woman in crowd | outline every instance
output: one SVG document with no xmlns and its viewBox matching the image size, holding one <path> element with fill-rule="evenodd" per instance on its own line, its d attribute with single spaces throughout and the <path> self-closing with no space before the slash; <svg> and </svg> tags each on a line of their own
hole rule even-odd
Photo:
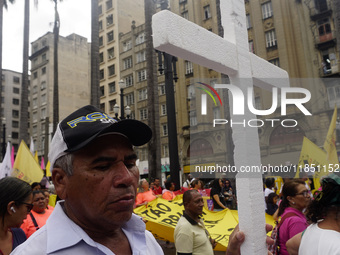
<svg viewBox="0 0 340 255">
<path fill-rule="evenodd" d="M 278 215 L 281 216 L 281 225 L 279 229 L 279 237 L 280 255 L 288 255 L 286 243 L 292 237 L 306 229 L 308 225 L 306 218 L 303 212 L 310 202 L 310 196 L 304 182 L 300 180 L 293 180 L 285 183 L 282 190 L 282 195 L 283 197 L 279 207 Z"/>
<path fill-rule="evenodd" d="M 277 211 L 278 207 L 277 203 L 278 199 L 278 195 L 275 193 L 270 193 L 267 198 L 267 206 L 266 213 L 270 215 L 272 215 Z"/>
<path fill-rule="evenodd" d="M 162 198 L 171 201 L 169 200 L 173 200 L 176 196 L 173 191 L 174 191 L 175 187 L 174 183 L 169 180 L 168 179 L 165 183 L 165 190 L 163 190 Z"/>
<path fill-rule="evenodd" d="M 221 179 L 215 179 L 212 184 L 212 186 L 210 196 L 213 201 L 214 211 L 220 211 L 227 208 L 225 205 L 225 199 L 224 195 L 222 191 L 223 183 Z"/>
<path fill-rule="evenodd" d="M 156 197 L 153 192 L 149 187 L 149 184 L 146 179 L 142 179 L 139 181 L 138 192 L 136 198 L 136 206 L 138 207 L 144 205 L 153 200 L 157 198 Z"/>
<path fill-rule="evenodd" d="M 225 197 L 225 202 L 226 206 L 230 209 L 232 207 L 233 199 L 233 191 L 230 180 L 228 179 L 226 179 L 224 183 L 224 185 L 222 189 L 223 191 L 223 193 Z"/>
<path fill-rule="evenodd" d="M 34 192 L 33 190 L 33 206 L 32 210 L 24 221 L 24 222 L 21 227 L 24 231 L 26 235 L 27 239 L 28 238 L 37 230 L 43 226 L 44 226 L 48 218 L 51 214 L 53 210 L 47 210 L 46 207 L 46 201 L 45 196 L 43 191 L 39 190 L 35 190 Z"/>
<path fill-rule="evenodd" d="M 19 228 L 20 226 L 26 218 L 33 206 L 32 201 L 32 191 L 31 186 L 27 183 L 17 178 L 11 177 L 6 177 L 0 180 L 0 254 L 7 255 L 11 253 L 15 248 L 26 240 L 26 236 L 22 229 Z"/>
<path fill-rule="evenodd" d="M 334 174 L 331 174 L 322 180 L 322 191 L 315 195 L 315 199 L 310 204 L 307 209 L 306 217 L 312 224 L 302 233 L 295 236 L 287 242 L 288 251 L 292 254 L 309 255 L 321 255 L 325 254 L 340 255 L 340 177 Z"/>
</svg>

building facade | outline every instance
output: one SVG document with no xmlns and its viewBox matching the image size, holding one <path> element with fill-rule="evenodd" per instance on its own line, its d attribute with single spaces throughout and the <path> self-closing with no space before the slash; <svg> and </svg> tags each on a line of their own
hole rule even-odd
<svg viewBox="0 0 340 255">
<path fill-rule="evenodd" d="M 19 138 L 19 129 L 20 113 L 21 93 L 22 77 L 22 73 L 17 72 L 9 70 L 3 69 L 2 72 L 2 96 L 1 103 L 2 101 L 1 112 L 1 116 L 3 116 L 2 123 L 4 127 L 5 124 L 5 134 L 2 134 L 1 139 L 1 146 L 5 142 L 11 142 L 12 146 L 14 146 L 15 151 L 17 151 L 20 143 Z"/>
<path fill-rule="evenodd" d="M 53 33 L 49 32 L 44 35 L 32 43 L 32 52 L 30 58 L 31 62 L 30 105 L 30 133 L 33 139 L 35 152 L 36 150 L 39 156 L 43 155 L 47 156 L 49 143 L 52 137 L 53 127 L 52 128 L 53 114 L 53 96 L 54 74 L 54 64 L 53 60 L 54 48 L 53 44 L 54 38 Z M 59 76 L 58 80 L 59 86 L 59 119 L 62 119 L 75 110 L 90 103 L 90 45 L 86 38 L 76 34 L 72 34 L 66 37 L 59 36 L 58 51 L 58 70 Z"/>
</svg>

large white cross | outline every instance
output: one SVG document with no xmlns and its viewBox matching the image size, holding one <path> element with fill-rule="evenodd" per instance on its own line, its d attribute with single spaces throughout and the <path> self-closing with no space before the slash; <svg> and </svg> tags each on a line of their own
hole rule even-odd
<svg viewBox="0 0 340 255">
<path fill-rule="evenodd" d="M 221 0 L 220 4 L 222 24 L 224 31 L 224 39 L 217 35 L 169 11 L 162 11 L 154 15 L 152 19 L 153 43 L 156 49 L 187 60 L 228 75 L 232 84 L 238 87 L 243 91 L 243 95 L 247 95 L 247 88 L 255 86 L 267 89 L 274 87 L 288 87 L 289 83 L 287 72 L 249 52 L 244 0 Z M 246 241 L 241 247 L 241 254 L 263 255 L 268 253 L 265 243 L 265 234 L 264 200 L 261 174 L 243 174 L 237 173 L 237 179 L 238 210 L 240 229 L 246 233 Z M 257 129 L 239 125 L 233 129 L 233 140 L 235 145 L 234 154 L 235 165 L 239 170 L 241 166 L 257 166 L 261 165 L 258 135 Z M 245 119 L 257 119 L 245 106 L 245 114 L 232 116 L 233 122 L 241 122 Z"/>
</svg>

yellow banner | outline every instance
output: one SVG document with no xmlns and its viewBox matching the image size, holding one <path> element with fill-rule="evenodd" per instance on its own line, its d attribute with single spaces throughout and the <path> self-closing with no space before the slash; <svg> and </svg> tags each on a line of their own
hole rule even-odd
<svg viewBox="0 0 340 255">
<path fill-rule="evenodd" d="M 31 184 L 34 182 L 40 182 L 43 177 L 43 172 L 40 167 L 38 163 L 35 160 L 32 154 L 27 146 L 23 140 L 22 140 L 18 150 L 16 158 L 13 167 L 13 172 L 12 176 L 16 177 L 25 181 Z"/>
<path fill-rule="evenodd" d="M 50 169 L 50 161 L 48 161 L 46 165 L 46 175 L 47 177 L 51 177 L 52 175 Z"/>
<path fill-rule="evenodd" d="M 300 155 L 297 172 L 295 177 L 299 179 L 299 172 L 304 170 L 305 167 L 309 167 L 314 168 L 314 172 L 313 176 L 315 189 L 318 189 L 320 186 L 319 178 L 329 173 L 334 171 L 339 168 L 339 163 L 334 163 L 327 160 L 327 153 L 312 142 L 308 138 L 304 137 L 302 148 Z"/>
<path fill-rule="evenodd" d="M 336 141 L 336 129 L 337 111 L 337 107 L 335 104 L 335 107 L 330 125 L 326 138 L 326 139 L 323 146 L 327 153 L 327 158 L 328 162 L 335 164 L 339 164 L 339 162 L 336 147 L 335 143 Z"/>
<path fill-rule="evenodd" d="M 147 220 L 146 227 L 157 239 L 171 241 L 169 242 L 174 242 L 174 230 L 178 221 L 182 215 L 184 209 L 182 201 L 182 195 L 178 195 L 174 200 L 168 201 L 161 198 L 158 198 L 148 203 L 148 205 L 139 207 L 134 210 L 135 213 Z M 204 221 L 206 228 L 210 234 L 212 239 L 215 239 L 218 244 L 214 250 L 225 251 L 228 244 L 230 234 L 231 234 L 238 222 L 238 215 L 236 210 L 231 210 L 227 209 L 219 212 L 210 211 L 204 207 L 202 217 Z M 266 218 L 267 223 L 274 225 L 274 221 L 272 216 L 267 215 Z"/>
</svg>

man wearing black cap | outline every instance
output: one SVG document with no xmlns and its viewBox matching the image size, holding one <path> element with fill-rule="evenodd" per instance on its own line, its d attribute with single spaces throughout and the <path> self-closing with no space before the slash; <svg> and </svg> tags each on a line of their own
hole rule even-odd
<svg viewBox="0 0 340 255">
<path fill-rule="evenodd" d="M 48 254 L 120 254 L 124 255 L 135 254 L 163 254 L 162 250 L 150 232 L 145 230 L 145 225 L 141 219 L 132 213 L 135 199 L 139 173 L 136 163 L 137 157 L 132 147 L 145 144 L 151 139 L 152 133 L 150 128 L 140 121 L 128 119 L 118 122 L 98 109 L 92 106 L 85 106 L 70 115 L 60 122 L 52 141 L 49 156 L 53 181 L 57 193 L 64 201 L 59 202 L 45 225 L 21 246 L 16 249 L 13 254 L 31 255 Z"/>
</svg>

